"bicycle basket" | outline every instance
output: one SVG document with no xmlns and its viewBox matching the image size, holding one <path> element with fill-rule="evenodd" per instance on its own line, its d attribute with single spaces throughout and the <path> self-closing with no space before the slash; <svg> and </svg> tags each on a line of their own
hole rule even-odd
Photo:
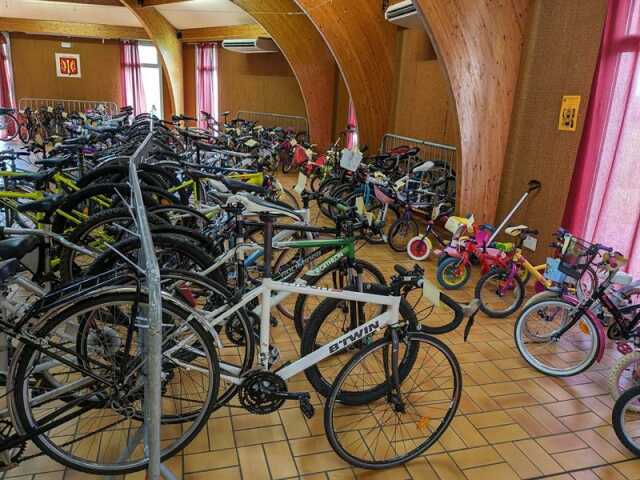
<svg viewBox="0 0 640 480">
<path fill-rule="evenodd" d="M 568 241 L 563 251 L 558 267 L 559 271 L 576 280 L 580 279 L 585 270 L 592 262 L 598 251 L 594 248 L 592 244 L 577 237 L 572 236 Z"/>
</svg>

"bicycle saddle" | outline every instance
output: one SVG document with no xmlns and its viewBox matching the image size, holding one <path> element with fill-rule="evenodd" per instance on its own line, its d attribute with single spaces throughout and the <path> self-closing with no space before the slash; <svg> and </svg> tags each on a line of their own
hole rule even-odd
<svg viewBox="0 0 640 480">
<path fill-rule="evenodd" d="M 276 204 L 250 194 L 243 193 L 228 197 L 227 204 L 242 204 L 245 208 L 244 214 L 255 215 L 265 213 L 280 216 L 287 216 L 299 220 L 301 219 L 299 214 L 281 205 Z"/>
<path fill-rule="evenodd" d="M 532 232 L 527 225 L 520 225 L 516 226 L 513 226 L 505 228 L 505 233 L 513 237 L 517 237 L 523 234 L 528 232 Z"/>
<path fill-rule="evenodd" d="M 53 157 L 45 159 L 37 160 L 33 163 L 48 168 L 59 168 L 70 167 L 75 166 L 76 162 L 75 158 L 69 157 Z"/>
<path fill-rule="evenodd" d="M 267 193 L 267 189 L 261 186 L 251 184 L 240 181 L 223 178 L 221 181 L 228 189 L 232 193 L 245 192 L 249 192 L 263 195 Z"/>
<path fill-rule="evenodd" d="M 18 236 L 9 238 L 4 240 L 0 240 L 0 258 L 4 260 L 13 259 L 20 259 L 33 250 L 40 244 L 40 237 L 33 235 L 27 235 L 25 236 Z"/>
<path fill-rule="evenodd" d="M 20 205 L 17 208 L 18 211 L 23 212 L 33 212 L 44 213 L 48 215 L 52 214 L 64 201 L 67 195 L 61 194 L 49 196 L 42 200 L 32 202 Z"/>
<path fill-rule="evenodd" d="M 37 184 L 45 181 L 52 177 L 56 172 L 55 168 L 41 172 L 26 172 L 18 174 L 13 175 L 9 178 L 12 180 L 33 182 Z"/>
<path fill-rule="evenodd" d="M 435 164 L 431 161 L 427 161 L 423 163 L 414 168 L 413 170 L 414 174 L 416 172 L 420 173 L 422 172 L 426 172 L 432 169 Z"/>
</svg>

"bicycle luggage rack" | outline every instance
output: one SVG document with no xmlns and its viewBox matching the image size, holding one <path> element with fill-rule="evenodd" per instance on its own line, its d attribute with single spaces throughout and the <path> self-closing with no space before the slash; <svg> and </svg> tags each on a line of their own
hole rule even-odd
<svg viewBox="0 0 640 480">
<path fill-rule="evenodd" d="M 162 297 L 159 265 L 156 257 L 137 172 L 137 168 L 144 160 L 150 147 L 153 134 L 153 116 L 150 120 L 150 130 L 148 135 L 130 158 L 129 165 L 129 180 L 131 192 L 131 202 L 130 206 L 134 220 L 136 232 L 140 239 L 141 248 L 138 257 L 138 266 L 143 270 L 148 298 L 148 307 L 136 320 L 143 333 L 140 337 L 148 359 L 145 375 L 144 398 L 148 400 L 144 401 L 144 447 L 149 459 L 146 478 L 156 480 L 162 477 L 168 480 L 176 479 L 169 469 L 161 464 L 161 414 L 162 396 L 161 392 L 162 330 Z"/>
</svg>

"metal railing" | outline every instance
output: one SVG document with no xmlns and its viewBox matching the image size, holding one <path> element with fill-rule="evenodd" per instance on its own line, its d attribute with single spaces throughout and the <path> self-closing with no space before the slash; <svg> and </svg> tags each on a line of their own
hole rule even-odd
<svg viewBox="0 0 640 480">
<path fill-rule="evenodd" d="M 250 121 L 254 121 L 265 127 L 277 127 L 290 128 L 297 132 L 308 132 L 309 130 L 307 118 L 303 116 L 289 115 L 264 112 L 256 112 L 239 110 L 236 115 L 236 119 L 241 119 Z"/>
<path fill-rule="evenodd" d="M 138 265 L 145 274 L 145 287 L 148 297 L 147 307 L 135 320 L 141 331 L 142 347 L 147 359 L 145 372 L 144 399 L 144 447 L 149 459 L 147 470 L 147 478 L 157 480 L 162 476 L 167 479 L 174 478 L 170 471 L 161 464 L 161 414 L 162 396 L 161 389 L 162 353 L 162 297 L 159 266 L 156 256 L 141 190 L 137 170 L 147 155 L 153 135 L 153 119 L 150 119 L 150 132 L 131 157 L 129 163 L 129 180 L 131 192 L 131 204 L 136 230 L 141 246 L 138 258 Z"/>
<path fill-rule="evenodd" d="M 446 162 L 450 170 L 456 171 L 456 147 L 449 145 L 436 143 L 425 140 L 388 133 L 383 136 L 380 147 L 380 153 L 385 153 L 390 151 L 397 147 L 405 145 L 411 147 L 419 147 L 420 151 L 417 156 L 422 160 L 441 161 Z"/>
<path fill-rule="evenodd" d="M 110 115 L 120 112 L 117 104 L 109 101 L 87 100 L 48 99 L 27 97 L 19 99 L 18 104 L 18 109 L 22 111 L 29 107 L 32 110 L 36 110 L 42 107 L 54 107 L 62 105 L 65 112 L 83 112 L 96 109 L 100 106 L 104 107 L 105 111 Z"/>
</svg>

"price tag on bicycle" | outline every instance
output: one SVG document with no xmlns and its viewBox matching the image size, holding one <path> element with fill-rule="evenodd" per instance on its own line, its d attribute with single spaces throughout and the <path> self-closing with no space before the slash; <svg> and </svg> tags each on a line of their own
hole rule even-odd
<svg viewBox="0 0 640 480">
<path fill-rule="evenodd" d="M 54 109 L 53 108 L 52 106 L 48 106 L 47 109 L 48 112 L 51 113 L 52 113 Z"/>
<path fill-rule="evenodd" d="M 308 177 L 301 172 L 299 172 L 298 179 L 296 184 L 293 190 L 299 194 L 300 194 L 305 190 L 307 179 Z"/>
<path fill-rule="evenodd" d="M 533 252 L 535 252 L 537 247 L 537 238 L 529 235 L 527 235 L 523 240 L 523 244 L 522 242 L 523 247 Z"/>
<path fill-rule="evenodd" d="M 440 303 L 440 290 L 431 281 L 424 277 L 423 280 L 423 294 L 426 299 L 433 303 L 434 307 L 438 308 Z"/>
<path fill-rule="evenodd" d="M 340 166 L 345 169 L 353 172 L 356 171 L 361 162 L 363 157 L 362 153 L 358 150 L 343 149 L 341 153 Z"/>
</svg>

